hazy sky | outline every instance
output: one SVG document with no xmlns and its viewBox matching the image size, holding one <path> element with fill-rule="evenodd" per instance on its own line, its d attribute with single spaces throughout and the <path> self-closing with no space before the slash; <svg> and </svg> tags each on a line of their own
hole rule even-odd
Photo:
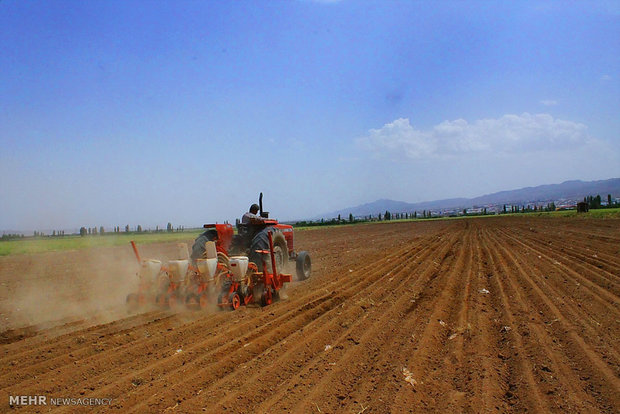
<svg viewBox="0 0 620 414">
<path fill-rule="evenodd" d="M 302 218 L 383 198 L 412 202 L 453 197 L 471 197 L 497 191 L 575 179 L 603 179 L 620 176 L 620 2 L 610 2 L 376 1 L 347 0 L 337 1 L 6 1 L 0 1 L 0 229 L 25 230 L 124 225 L 150 227 L 167 224 L 192 226 L 239 217 L 263 190 L 267 210 L 280 219 Z"/>
</svg>

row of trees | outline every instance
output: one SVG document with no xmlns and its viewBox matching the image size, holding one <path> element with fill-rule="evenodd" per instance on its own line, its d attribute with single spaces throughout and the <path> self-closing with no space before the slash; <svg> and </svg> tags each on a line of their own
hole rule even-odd
<svg viewBox="0 0 620 414">
<path fill-rule="evenodd" d="M 154 232 L 160 232 L 164 231 L 169 232 L 175 232 L 173 231 L 181 232 L 185 231 L 185 226 L 180 226 L 175 229 L 170 221 L 167 225 L 165 230 L 161 229 L 157 225 L 155 230 L 147 229 L 145 231 L 141 225 L 136 226 L 135 230 L 131 230 L 130 226 L 127 224 L 122 231 L 120 226 L 114 226 L 113 233 L 115 234 L 124 232 L 125 233 L 131 233 Z M 105 230 L 103 226 L 100 226 L 98 231 L 96 227 L 91 228 L 81 227 L 79 233 L 82 236 L 102 234 L 105 234 Z"/>
<path fill-rule="evenodd" d="M 531 205 L 513 206 L 515 205 L 510 206 L 509 212 L 506 205 L 503 206 L 502 214 L 511 213 L 523 213 L 536 212 L 551 211 L 555 211 L 556 207 L 554 202 L 550 202 L 545 206 Z"/>
<path fill-rule="evenodd" d="M 175 229 L 169 221 L 165 229 L 161 229 L 157 225 L 155 230 L 148 229 L 144 230 L 142 226 L 138 225 L 132 230 L 128 224 L 122 228 L 119 226 L 115 226 L 111 232 L 107 232 L 103 226 L 97 227 L 88 227 L 82 226 L 79 230 L 79 236 L 97 235 L 127 233 L 158 232 L 181 232 L 185 231 L 185 226 L 179 226 Z M 61 237 L 65 236 L 65 230 L 53 230 L 50 235 L 40 231 L 33 231 L 33 237 Z M 4 239 L 23 237 L 23 235 L 15 234 L 6 234 Z"/>
<path fill-rule="evenodd" d="M 53 230 L 50 236 L 55 237 L 59 236 L 63 236 L 65 235 L 65 231 L 63 230 Z M 35 230 L 33 234 L 34 236 L 35 237 L 49 237 L 44 232 L 36 231 Z"/>
<path fill-rule="evenodd" d="M 339 214 L 337 218 L 326 220 L 322 218 L 320 221 L 300 221 L 295 223 L 296 226 L 311 226 L 334 225 L 360 223 L 374 221 L 384 221 L 408 219 L 423 218 L 429 218 L 432 216 L 430 211 L 425 210 L 420 214 L 417 212 L 393 213 L 387 210 L 383 213 L 379 213 L 375 215 L 371 215 L 355 217 L 350 213 L 347 220 Z"/>
<path fill-rule="evenodd" d="M 620 206 L 620 203 L 616 203 L 612 198 L 611 194 L 607 194 L 607 204 L 605 205 L 602 204 L 602 199 L 600 195 L 594 196 L 596 197 L 590 195 L 584 198 L 584 202 L 588 204 L 589 209 L 612 208 Z"/>
<path fill-rule="evenodd" d="M 13 234 L 7 233 L 1 235 L 0 240 L 11 240 L 20 239 L 26 237 L 22 234 Z"/>
</svg>

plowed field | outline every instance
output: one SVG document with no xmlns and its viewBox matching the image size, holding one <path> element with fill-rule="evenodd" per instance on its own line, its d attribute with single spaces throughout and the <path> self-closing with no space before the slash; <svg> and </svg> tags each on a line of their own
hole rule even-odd
<svg viewBox="0 0 620 414">
<path fill-rule="evenodd" d="M 126 317 L 116 307 L 131 286 L 119 284 L 118 276 L 131 258 L 130 248 L 0 258 L 1 306 L 4 322 L 0 351 L 0 411 L 9 410 L 9 395 L 42 395 L 50 397 L 112 398 L 112 407 L 38 406 L 16 407 L 17 411 L 65 412 L 111 409 L 120 412 L 220 412 L 365 413 L 442 411 L 447 412 L 620 412 L 620 220 L 558 219 L 519 217 L 366 225 L 297 232 L 296 248 L 312 253 L 314 274 L 308 281 L 292 283 L 287 289 L 289 298 L 264 308 L 249 305 L 234 312 L 167 311 L 157 310 Z M 36 303 L 18 311 L 13 300 L 24 288 L 37 286 Z M 49 312 L 67 322 L 56 326 L 34 322 L 36 310 Z M 174 245 L 143 246 L 144 256 L 161 257 L 174 251 Z M 62 305 L 75 304 L 93 317 L 77 318 Z M 96 277 L 88 271 L 94 260 L 97 264 Z"/>
</svg>

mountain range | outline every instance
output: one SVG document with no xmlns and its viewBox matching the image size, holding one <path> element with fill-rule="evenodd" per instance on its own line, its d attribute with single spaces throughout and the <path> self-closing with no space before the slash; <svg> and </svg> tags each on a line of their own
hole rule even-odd
<svg viewBox="0 0 620 414">
<path fill-rule="evenodd" d="M 521 205 L 532 203 L 544 203 L 554 201 L 557 205 L 558 200 L 580 200 L 587 196 L 600 194 L 604 201 L 609 193 L 614 197 L 620 197 L 620 177 L 611 179 L 594 181 L 582 181 L 578 180 L 566 181 L 560 184 L 543 185 L 493 193 L 473 198 L 455 198 L 413 203 L 384 199 L 320 215 L 318 218 L 331 218 L 339 216 L 346 217 L 350 214 L 357 216 L 377 215 L 386 211 L 395 212 L 409 212 L 427 210 L 462 209 L 477 206 L 510 204 Z"/>
</svg>

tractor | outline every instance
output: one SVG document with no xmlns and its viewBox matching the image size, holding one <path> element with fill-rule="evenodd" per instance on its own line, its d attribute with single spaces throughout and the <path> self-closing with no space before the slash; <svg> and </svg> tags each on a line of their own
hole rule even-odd
<svg viewBox="0 0 620 414">
<path fill-rule="evenodd" d="M 200 261 L 214 257 L 213 252 L 209 253 L 210 245 L 215 246 L 220 292 L 217 301 L 218 307 L 236 309 L 241 305 L 259 301 L 264 306 L 270 304 L 278 298 L 280 290 L 285 283 L 292 281 L 292 274 L 284 273 L 290 266 L 290 261 L 295 263 L 296 277 L 298 281 L 306 280 L 311 275 L 311 262 L 309 254 L 304 251 L 296 253 L 294 249 L 293 229 L 291 225 L 280 224 L 277 220 L 269 219 L 269 213 L 263 210 L 262 192 L 259 197 L 259 206 L 260 216 L 265 219 L 259 224 L 249 224 L 237 223 L 237 235 L 231 224 L 206 224 L 202 226 L 207 230 L 197 238 L 192 248 L 191 259 L 197 266 Z"/>
<path fill-rule="evenodd" d="M 131 311 L 148 302 L 173 308 L 182 303 L 190 307 L 198 306 L 204 309 L 216 300 L 219 308 L 237 309 L 240 305 L 259 302 L 263 307 L 278 299 L 282 286 L 293 279 L 292 273 L 283 273 L 294 265 L 298 282 L 305 280 L 311 275 L 311 262 L 309 254 L 304 251 L 295 253 L 292 226 L 281 224 L 276 220 L 269 219 L 269 212 L 263 211 L 262 192 L 259 197 L 260 216 L 265 219 L 259 224 L 247 224 L 237 223 L 237 235 L 231 224 L 207 224 L 203 226 L 206 230 L 195 241 L 188 260 L 186 244 L 179 245 L 179 260 L 171 260 L 165 265 L 155 260 L 141 260 L 134 242 L 131 242 L 137 260 L 141 267 L 138 273 L 140 283 L 138 292 L 128 295 L 127 302 Z"/>
<path fill-rule="evenodd" d="M 259 201 L 260 216 L 266 219 L 260 224 L 247 224 L 237 223 L 237 234 L 235 234 L 233 226 L 227 223 L 221 224 L 206 224 L 202 227 L 208 229 L 197 238 L 192 248 L 191 257 L 193 263 L 205 255 L 205 241 L 215 241 L 217 251 L 227 256 L 247 256 L 250 262 L 255 263 L 262 272 L 262 261 L 259 250 L 269 250 L 268 233 L 272 234 L 273 251 L 277 268 L 284 271 L 290 268 L 291 262 L 295 263 L 296 277 L 298 281 L 306 280 L 311 274 L 311 260 L 307 252 L 303 251 L 296 253 L 294 249 L 294 240 L 293 229 L 292 225 L 280 224 L 277 220 L 269 219 L 269 212 L 263 211 L 262 194 L 260 192 Z"/>
</svg>

